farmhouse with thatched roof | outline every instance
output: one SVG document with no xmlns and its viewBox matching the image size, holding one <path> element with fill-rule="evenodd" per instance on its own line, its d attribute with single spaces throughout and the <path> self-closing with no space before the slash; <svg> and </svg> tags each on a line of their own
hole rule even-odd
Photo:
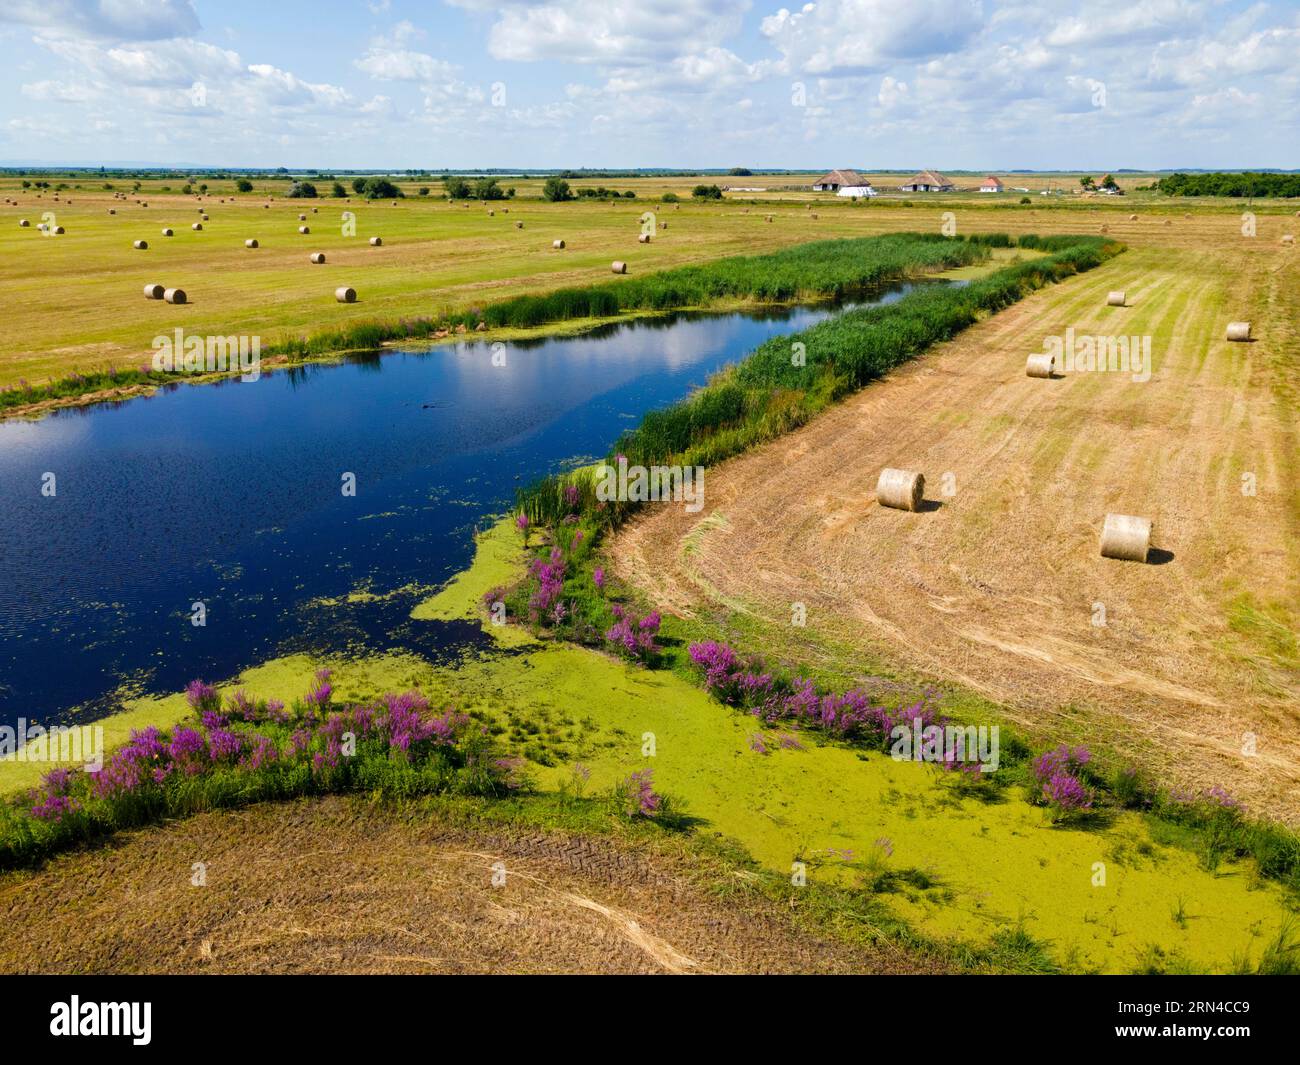
<svg viewBox="0 0 1300 1065">
<path fill-rule="evenodd" d="M 826 191 L 839 192 L 841 188 L 870 187 L 868 180 L 855 170 L 849 169 L 835 169 L 822 176 L 812 186 L 815 191 Z"/>
<path fill-rule="evenodd" d="M 956 188 L 953 183 L 943 175 L 931 170 L 927 170 L 918 173 L 899 187 L 902 192 L 939 192 L 952 191 Z"/>
<path fill-rule="evenodd" d="M 998 193 L 1004 191 L 1004 185 L 996 176 L 988 175 L 983 181 L 979 190 L 982 193 Z"/>
</svg>

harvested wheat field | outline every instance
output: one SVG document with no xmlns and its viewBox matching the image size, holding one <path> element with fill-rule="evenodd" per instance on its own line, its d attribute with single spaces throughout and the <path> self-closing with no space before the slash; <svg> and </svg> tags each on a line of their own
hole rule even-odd
<svg viewBox="0 0 1300 1065">
<path fill-rule="evenodd" d="M 351 973 L 370 974 L 571 973 L 634 974 L 933 971 L 933 965 L 912 962 L 898 952 L 867 954 L 798 929 L 787 909 L 741 891 L 717 892 L 717 869 L 695 860 L 593 836 L 502 828 L 475 832 L 337 797 L 213 813 L 126 835 L 97 849 L 62 856 L 35 872 L 8 874 L 0 883 L 0 968 L 9 973 Z M 206 884 L 196 887 L 197 863 L 203 863 Z"/>
<path fill-rule="evenodd" d="M 709 470 L 703 511 L 658 506 L 620 533 L 608 552 L 619 575 L 642 588 L 656 605 L 680 615 L 743 616 L 774 626 L 789 626 L 793 603 L 807 605 L 807 638 L 857 647 L 863 674 L 884 664 L 977 690 L 1036 737 L 1086 739 L 1153 766 L 1175 786 L 1226 788 L 1256 811 L 1300 822 L 1300 687 L 1295 630 L 1300 577 L 1296 471 L 1295 343 L 1300 310 L 1300 266 L 1271 239 L 1244 240 L 1230 219 L 1198 218 L 1181 233 L 1141 234 L 1139 222 L 1122 225 L 1129 251 L 1090 273 L 1044 290 L 973 328 L 777 441 Z M 1077 335 L 1151 336 L 1153 365 L 1149 382 L 1119 373 L 1066 373 L 1048 381 L 1025 376 L 1025 358 L 1071 327 Z M 1101 558 L 1097 542 L 1107 513 L 1153 519 L 1153 550 L 1146 565 Z M 881 508 L 874 499 L 876 477 L 886 465 L 925 473 L 927 502 L 919 513 Z M 1227 321 L 1256 322 L 1252 344 L 1225 342 Z M 1106 306 L 1111 289 L 1127 290 L 1127 307 Z"/>
</svg>

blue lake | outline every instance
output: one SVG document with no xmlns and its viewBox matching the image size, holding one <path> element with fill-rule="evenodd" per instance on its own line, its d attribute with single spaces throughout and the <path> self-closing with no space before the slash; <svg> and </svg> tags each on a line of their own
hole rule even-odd
<svg viewBox="0 0 1300 1065">
<path fill-rule="evenodd" d="M 725 315 L 693 314 L 623 323 L 575 337 L 503 345 L 494 363 L 492 343 L 474 340 L 417 351 L 388 352 L 269 373 L 257 381 L 178 386 L 130 402 L 63 410 L 38 421 L 0 421 L 0 725 L 22 716 L 51 724 L 76 710 L 83 719 L 112 712 L 131 694 L 176 691 L 195 676 L 220 681 L 251 665 L 291 651 L 333 654 L 402 648 L 434 658 L 457 654 L 483 640 L 475 624 L 410 621 L 411 606 L 470 562 L 473 530 L 511 505 L 516 488 L 564 466 L 601 457 L 646 411 L 669 404 L 773 335 L 793 332 L 842 310 L 844 305 Z M 359 588 L 384 598 L 322 606 Z M 892 302 L 908 289 L 897 285 L 867 302 Z M 195 602 L 206 604 L 206 625 L 190 624 Z M 341 492 L 343 474 L 355 474 L 356 496 Z M 55 474 L 56 495 L 41 494 L 46 473 Z"/>
</svg>

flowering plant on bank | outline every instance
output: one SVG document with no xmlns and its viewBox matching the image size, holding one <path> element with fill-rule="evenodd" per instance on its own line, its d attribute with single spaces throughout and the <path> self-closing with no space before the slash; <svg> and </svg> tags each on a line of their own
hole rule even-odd
<svg viewBox="0 0 1300 1065">
<path fill-rule="evenodd" d="M 222 700 L 213 687 L 196 680 L 185 691 L 192 716 L 168 730 L 153 726 L 137 730 L 95 770 L 57 766 L 45 774 L 40 786 L 0 806 L 0 868 L 34 859 L 71 842 L 164 817 L 263 799 L 350 790 L 404 796 L 451 791 L 482 795 L 501 794 L 524 783 L 518 766 L 498 756 L 484 727 L 453 709 L 434 710 L 421 692 L 388 693 L 372 701 L 336 706 L 329 671 L 320 671 L 307 695 L 288 709 L 281 701 L 254 699 L 241 689 Z"/>
</svg>

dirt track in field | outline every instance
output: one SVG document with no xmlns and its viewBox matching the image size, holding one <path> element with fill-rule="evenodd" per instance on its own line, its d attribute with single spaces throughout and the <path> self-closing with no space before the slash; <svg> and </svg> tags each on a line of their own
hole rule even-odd
<svg viewBox="0 0 1300 1065">
<path fill-rule="evenodd" d="M 599 837 L 506 829 L 467 832 L 422 815 L 408 820 L 356 800 L 337 797 L 219 812 L 129 834 L 101 847 L 58 858 L 40 870 L 0 877 L 0 973 L 643 973 L 910 972 L 934 970 L 890 950 L 868 953 L 822 939 L 796 926 L 789 911 L 756 893 L 715 894 L 720 878 L 745 875 L 680 855 L 657 854 Z M 206 885 L 192 885 L 196 861 L 206 865 Z M 503 886 L 491 883 L 497 863 L 506 871 Z"/>
<path fill-rule="evenodd" d="M 749 612 L 771 623 L 789 624 L 793 602 L 807 604 L 807 624 L 910 671 L 962 683 L 996 700 L 1039 737 L 1095 737 L 1160 770 L 1166 780 L 1191 787 L 1223 786 L 1259 811 L 1300 820 L 1300 681 L 1287 655 L 1229 626 L 1228 604 L 1246 592 L 1282 611 L 1284 625 L 1264 625 L 1273 639 L 1294 639 L 1300 548 L 1296 503 L 1295 349 L 1300 312 L 1300 260 L 1270 233 L 1244 240 L 1235 219 L 1204 218 L 1158 227 L 1149 222 L 1111 226 L 1131 249 L 1103 267 L 1034 295 L 856 395 L 794 434 L 708 471 L 703 512 L 657 507 L 622 532 L 609 547 L 616 571 L 668 612 Z M 1028 379 L 1025 358 L 1071 326 L 1080 334 L 1152 335 L 1155 373 L 1146 384 L 1112 373 Z M 1157 565 L 1101 559 L 1098 536 L 1108 511 L 1153 518 Z M 915 514 L 883 509 L 874 502 L 875 479 L 884 465 L 924 471 L 930 509 Z M 1231 345 L 1222 339 L 1228 320 L 1251 319 L 1258 342 Z M 1129 307 L 1107 308 L 1110 289 L 1127 289 Z M 1242 473 L 1256 475 L 1257 495 L 1242 495 Z M 1291 231 L 1291 220 L 1270 220 L 1274 229 Z M 1252 732 L 1257 754 L 1242 754 Z M 1102 603 L 1106 626 L 1092 624 Z"/>
</svg>

